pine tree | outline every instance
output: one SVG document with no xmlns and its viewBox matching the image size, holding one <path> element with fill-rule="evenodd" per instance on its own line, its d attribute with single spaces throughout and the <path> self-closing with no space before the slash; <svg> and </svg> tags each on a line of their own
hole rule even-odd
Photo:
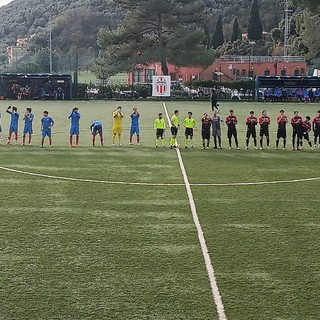
<svg viewBox="0 0 320 320">
<path fill-rule="evenodd" d="M 126 14 L 123 22 L 116 30 L 101 30 L 98 34 L 97 41 L 102 51 L 99 62 L 104 61 L 109 68 L 109 74 L 111 75 L 121 71 L 131 70 L 136 64 L 145 64 L 158 61 L 161 62 L 163 74 L 168 74 L 168 63 L 185 66 L 195 64 L 209 65 L 212 61 L 213 57 L 213 53 L 207 50 L 203 42 L 204 34 L 203 29 L 200 29 L 197 24 L 201 22 L 204 8 L 203 4 L 201 0 L 177 0 L 173 1 L 161 0 L 115 0 L 122 8 Z"/>
<path fill-rule="evenodd" d="M 258 0 L 253 0 L 252 3 L 251 8 L 249 13 L 248 28 L 247 32 L 249 41 L 250 40 L 261 40 L 262 38 L 262 34 L 263 28 L 262 23 L 260 19 L 259 5 Z"/>
<path fill-rule="evenodd" d="M 233 24 L 233 31 L 231 37 L 231 41 L 232 43 L 239 39 L 241 35 L 241 33 L 237 17 L 235 17 Z"/>
<path fill-rule="evenodd" d="M 217 20 L 215 28 L 212 39 L 212 47 L 215 49 L 221 46 L 224 42 L 224 36 L 223 32 L 222 19 L 221 15 L 219 15 L 218 20 Z"/>
</svg>

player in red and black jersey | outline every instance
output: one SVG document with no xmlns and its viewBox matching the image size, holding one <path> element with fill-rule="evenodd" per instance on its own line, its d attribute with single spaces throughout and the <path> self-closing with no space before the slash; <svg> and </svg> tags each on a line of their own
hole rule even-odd
<svg viewBox="0 0 320 320">
<path fill-rule="evenodd" d="M 262 113 L 261 117 L 259 118 L 260 130 L 260 149 L 263 149 L 263 138 L 264 134 L 266 136 L 267 144 L 267 148 L 270 149 L 269 144 L 270 144 L 269 131 L 269 125 L 271 121 L 269 116 L 267 116 L 266 111 L 267 110 L 263 110 Z"/>
<path fill-rule="evenodd" d="M 317 141 L 319 137 L 319 142 L 318 147 L 320 144 L 320 110 L 318 110 L 317 113 L 317 115 L 313 118 L 312 125 L 314 133 L 314 147 L 315 149 L 317 145 Z"/>
<path fill-rule="evenodd" d="M 286 115 L 284 114 L 284 110 L 280 110 L 280 114 L 276 117 L 276 121 L 278 125 L 277 135 L 276 144 L 276 150 L 278 150 L 279 144 L 279 139 L 282 138 L 283 138 L 283 148 L 286 149 L 286 125 L 288 121 L 288 119 Z"/>
<path fill-rule="evenodd" d="M 258 125 L 258 120 L 254 115 L 254 111 L 250 111 L 250 115 L 246 120 L 247 129 L 246 140 L 246 145 L 245 149 L 247 150 L 249 146 L 249 140 L 251 136 L 253 137 L 255 149 L 257 149 L 256 129 L 256 127 L 257 123 Z"/>
<path fill-rule="evenodd" d="M 237 134 L 237 130 L 236 128 L 237 122 L 237 118 L 234 114 L 233 110 L 231 110 L 230 109 L 229 114 L 226 118 L 226 125 L 228 126 L 227 135 L 229 142 L 229 149 L 232 149 L 232 145 L 231 141 L 232 137 L 233 136 L 235 140 L 236 148 L 239 149 Z"/>
<path fill-rule="evenodd" d="M 303 132 L 302 131 L 302 123 L 303 121 L 301 116 L 300 116 L 298 111 L 296 111 L 294 112 L 294 116 L 291 120 L 291 124 L 293 128 L 292 137 L 292 142 L 293 150 L 300 150 L 299 146 L 302 139 Z M 296 139 L 297 137 L 297 144 L 295 144 Z"/>
<path fill-rule="evenodd" d="M 310 116 L 306 116 L 305 120 L 302 122 L 302 126 L 303 138 L 302 140 L 301 138 L 300 145 L 300 146 L 302 150 L 302 145 L 303 139 L 304 139 L 307 140 L 308 144 L 312 150 L 312 144 L 309 137 L 309 133 L 311 130 L 312 125 L 310 121 Z"/>
<path fill-rule="evenodd" d="M 202 135 L 203 145 L 202 149 L 209 149 L 210 139 L 211 120 L 211 119 L 206 112 L 204 114 L 201 119 L 202 127 Z"/>
</svg>

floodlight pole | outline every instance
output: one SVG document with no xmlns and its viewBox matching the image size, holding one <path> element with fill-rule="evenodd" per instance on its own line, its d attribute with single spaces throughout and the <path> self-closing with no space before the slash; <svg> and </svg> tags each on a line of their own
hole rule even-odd
<svg viewBox="0 0 320 320">
<path fill-rule="evenodd" d="M 284 60 L 288 55 L 289 50 L 290 46 L 289 44 L 290 26 L 290 13 L 293 11 L 290 9 L 290 5 L 289 0 L 285 0 L 285 22 L 284 47 Z"/>
<path fill-rule="evenodd" d="M 49 39 L 49 73 L 52 74 L 53 72 L 53 64 L 52 47 L 52 27 L 51 23 L 52 17 L 52 13 L 50 9 L 50 22 Z"/>
</svg>

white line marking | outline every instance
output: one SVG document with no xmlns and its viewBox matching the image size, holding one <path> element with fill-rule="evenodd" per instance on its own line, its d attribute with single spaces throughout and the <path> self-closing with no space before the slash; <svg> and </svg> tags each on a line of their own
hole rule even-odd
<svg viewBox="0 0 320 320">
<path fill-rule="evenodd" d="M 180 167 L 184 180 L 185 185 L 194 222 L 197 230 L 199 242 L 200 242 L 202 253 L 204 258 L 207 271 L 215 304 L 216 304 L 216 308 L 219 316 L 219 320 L 225 320 L 227 319 L 221 297 L 214 271 L 210 257 L 208 251 L 202 228 L 200 223 L 198 215 L 190 184 L 179 148 L 176 148 L 176 152 L 178 157 Z M 163 104 L 164 110 L 170 127 L 170 120 L 165 102 Z"/>
<path fill-rule="evenodd" d="M 77 178 L 57 176 L 44 174 L 40 173 L 34 173 L 0 166 L 0 170 L 27 175 L 53 179 L 60 180 L 92 183 L 109 184 L 121 185 L 152 186 L 185 186 L 185 183 L 160 183 L 138 182 L 114 181 Z M 190 183 L 190 186 L 200 187 L 215 186 L 225 187 L 244 186 L 261 185 L 265 185 L 284 184 L 306 182 L 319 181 L 320 177 L 316 177 L 314 178 L 309 178 L 289 180 L 270 181 L 252 182 L 246 182 L 224 183 Z"/>
<path fill-rule="evenodd" d="M 0 166 L 0 169 L 3 170 L 16 173 L 33 176 L 48 178 L 60 180 L 72 181 L 81 182 L 87 182 L 96 183 L 107 184 L 126 185 L 130 185 L 151 186 L 184 186 L 184 184 L 176 184 L 178 183 L 170 184 L 171 183 L 165 184 L 160 183 L 136 182 L 138 183 L 132 182 L 110 181 L 102 180 L 86 179 L 78 178 L 66 177 L 56 176 L 38 173 L 34 173 L 13 169 Z"/>
</svg>

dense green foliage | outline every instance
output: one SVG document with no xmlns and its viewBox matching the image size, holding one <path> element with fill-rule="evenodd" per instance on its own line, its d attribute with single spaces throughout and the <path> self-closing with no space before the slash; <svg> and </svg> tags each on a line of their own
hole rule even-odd
<svg viewBox="0 0 320 320">
<path fill-rule="evenodd" d="M 224 41 L 223 27 L 222 24 L 222 17 L 223 16 L 219 15 L 218 20 L 217 20 L 215 28 L 212 39 L 212 47 L 215 49 L 223 45 Z"/>
<path fill-rule="evenodd" d="M 104 66 L 108 66 L 108 74 L 112 75 L 123 70 L 129 70 L 135 65 L 140 63 L 144 64 L 154 61 L 161 61 L 163 74 L 168 74 L 168 62 L 172 63 L 176 65 L 209 65 L 213 58 L 212 52 L 207 50 L 202 44 L 202 40 L 204 36 L 203 30 L 197 26 L 203 14 L 203 7 L 201 1 L 192 1 L 178 0 L 169 2 L 165 0 L 116 0 L 125 12 L 125 18 L 121 25 L 116 29 L 111 31 L 104 29 L 99 32 L 98 37 L 98 43 L 102 51 L 95 65 L 99 64 Z"/>
<path fill-rule="evenodd" d="M 260 40 L 262 39 L 262 35 L 263 27 L 260 18 L 259 4 L 258 0 L 253 0 L 249 14 L 248 27 L 247 32 L 249 41 L 250 40 Z"/>
<path fill-rule="evenodd" d="M 235 17 L 233 24 L 231 39 L 231 42 L 235 42 L 236 40 L 241 39 L 241 32 L 238 21 L 237 17 Z"/>
</svg>

